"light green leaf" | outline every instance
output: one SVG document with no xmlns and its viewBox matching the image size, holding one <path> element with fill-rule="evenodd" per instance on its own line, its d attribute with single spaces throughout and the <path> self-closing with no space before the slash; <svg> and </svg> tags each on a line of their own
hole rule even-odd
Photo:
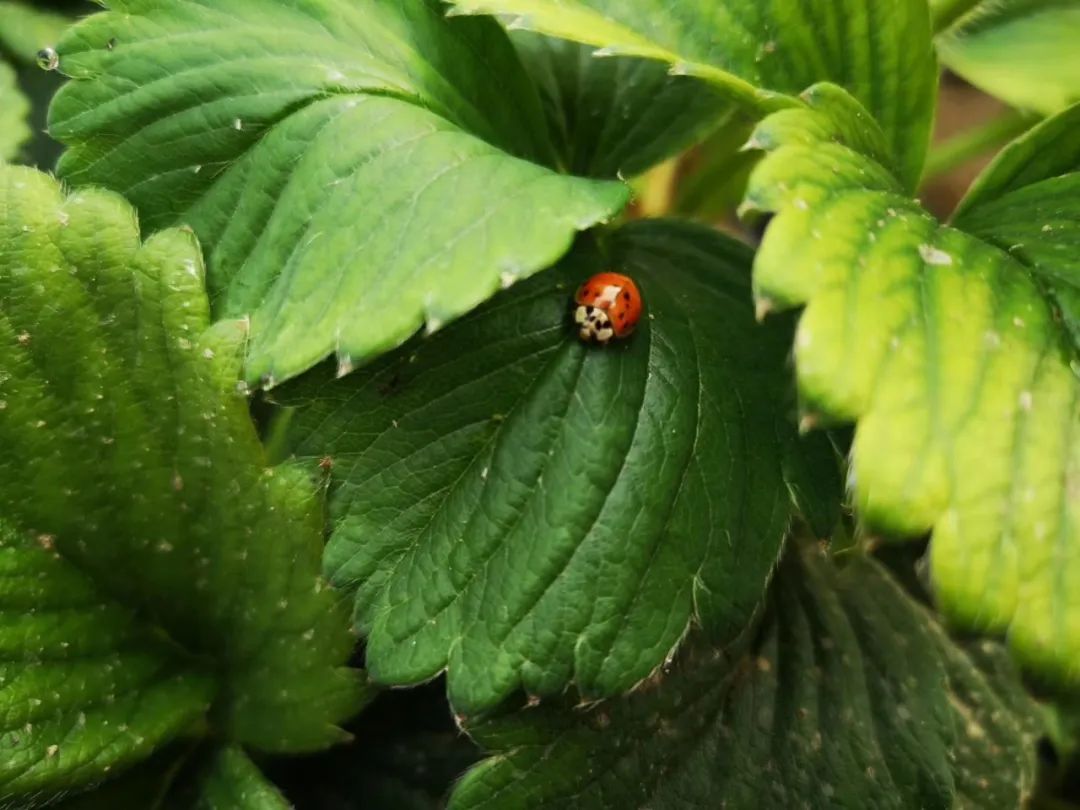
<svg viewBox="0 0 1080 810">
<path fill-rule="evenodd" d="M 929 141 L 938 76 L 931 45 L 929 11 L 925 0 L 704 0 L 674 4 L 660 0 L 451 0 L 457 14 L 500 14 L 512 18 L 512 26 L 597 46 L 601 55 L 634 56 L 669 62 L 674 73 L 697 75 L 714 84 L 732 100 L 757 113 L 796 103 L 794 99 L 776 94 L 795 94 L 815 82 L 830 81 L 846 87 L 868 107 L 885 129 L 887 143 L 900 168 L 899 175 L 911 189 L 917 183 Z"/>
<path fill-rule="evenodd" d="M 755 263 L 755 291 L 763 308 L 805 306 L 796 335 L 795 353 L 805 409 L 837 420 L 858 420 L 851 470 L 856 502 L 870 525 L 897 534 L 921 534 L 932 528 L 931 567 L 937 602 L 949 620 L 982 631 L 1008 632 L 1010 643 L 1023 662 L 1059 681 L 1080 682 L 1080 382 L 1064 331 L 1024 266 L 992 245 L 940 224 L 902 193 L 901 183 L 864 152 L 880 137 L 869 118 L 834 87 L 810 92 L 810 109 L 784 112 L 765 120 L 752 140 L 770 150 L 751 178 L 746 207 L 774 213 Z M 849 113 L 842 125 L 836 111 L 846 105 Z"/>
<path fill-rule="evenodd" d="M 531 695 L 552 696 L 573 683 L 585 696 L 605 696 L 628 689 L 663 662 L 694 621 L 722 640 L 740 632 L 758 605 L 788 521 L 791 506 L 782 472 L 783 437 L 795 431 L 784 403 L 789 325 L 756 326 L 750 301 L 748 248 L 707 228 L 657 220 L 616 231 L 606 256 L 584 245 L 561 266 L 503 296 L 434 339 L 406 349 L 341 383 L 319 374 L 288 392 L 289 402 L 305 404 L 291 422 L 296 454 L 313 468 L 333 462 L 329 505 L 334 528 L 324 561 L 331 581 L 356 592 L 356 625 L 368 636 L 365 659 L 374 679 L 391 684 L 419 683 L 446 669 L 451 700 L 463 714 L 489 709 L 520 686 Z M 617 268 L 637 279 L 648 313 L 631 339 L 601 349 L 580 343 L 569 320 L 569 302 L 576 286 L 604 266 Z"/>
<path fill-rule="evenodd" d="M 210 720 L 219 735 L 274 752 L 318 748 L 343 737 L 335 724 L 357 710 L 362 694 L 356 675 L 342 666 L 353 647 L 339 599 L 319 578 L 321 510 L 303 475 L 284 468 L 269 471 L 236 381 L 243 325 L 227 322 L 200 338 L 209 320 L 198 247 L 190 233 L 167 230 L 140 244 L 133 210 L 115 194 L 93 190 L 65 197 L 56 181 L 34 170 L 0 166 L 0 447 L 0 513 L 54 551 L 64 563 L 30 589 L 42 587 L 42 608 L 70 590 L 48 578 L 84 576 L 114 603 L 135 612 L 212 671 L 218 684 Z M 99 619 L 68 611 L 50 624 L 56 645 L 76 651 L 86 644 L 105 644 Z M 31 692 L 51 692 L 57 682 L 26 663 L 15 670 Z M 68 683 L 61 700 L 108 701 L 108 686 L 72 693 Z M 65 729 L 78 726 L 78 707 L 49 715 Z M 125 669 L 95 677 L 139 680 L 138 670 Z M 78 773 L 84 782 L 101 776 L 103 762 Z"/>
<path fill-rule="evenodd" d="M 31 134 L 27 121 L 30 110 L 30 103 L 17 85 L 15 71 L 7 64 L 0 60 L 0 163 L 16 156 L 24 143 L 29 139 Z"/>
<path fill-rule="evenodd" d="M 55 45 L 66 28 L 71 24 L 72 20 L 64 15 L 34 7 L 28 2 L 18 2 L 18 0 L 0 0 L 0 54 L 7 53 L 24 63 L 30 64 L 36 62 L 38 50 Z"/>
<path fill-rule="evenodd" d="M 634 176 L 701 140 L 719 128 L 743 122 L 740 110 L 709 85 L 687 77 L 671 76 L 665 65 L 649 59 L 597 59 L 589 46 L 519 30 L 512 36 L 529 72 L 540 88 L 549 125 L 563 165 L 572 173 L 594 177 Z"/>
<path fill-rule="evenodd" d="M 955 225 L 996 245 L 1033 270 L 1051 294 L 1076 345 L 1080 347 L 1080 105 L 1076 105 L 1047 120 L 1005 148 L 976 181 L 954 216 Z"/>
<path fill-rule="evenodd" d="M 937 39 L 938 52 L 943 63 L 955 72 L 982 89 L 1018 107 L 1034 109 L 1045 114 L 1052 114 L 1080 99 L 1080 6 L 1073 0 L 981 0 L 973 9 L 962 15 Z"/>
<path fill-rule="evenodd" d="M 450 800 L 452 810 L 506 810 L 581 807 L 603 810 L 642 806 L 662 810 L 693 807 L 760 808 L 989 808 L 1020 807 L 1034 781 L 1035 709 L 1012 672 L 989 676 L 945 636 L 928 612 L 908 597 L 877 564 L 861 558 L 839 572 L 826 560 L 805 555 L 780 567 L 764 625 L 749 649 L 737 655 L 723 653 L 696 639 L 670 668 L 624 699 L 585 708 L 537 707 L 469 730 L 495 754 L 464 777 Z"/>
<path fill-rule="evenodd" d="M 218 317 L 250 316 L 251 330 L 246 376 L 270 386 L 336 353 L 343 371 L 403 342 L 425 323 L 430 331 L 473 308 L 504 285 L 549 266 L 568 248 L 575 233 L 607 219 L 623 208 L 628 192 L 622 184 L 566 177 L 544 167 L 554 158 L 535 91 L 505 33 L 491 20 L 447 21 L 437 1 L 320 0 L 299 4 L 276 0 L 123 0 L 75 27 L 60 44 L 61 70 L 75 79 L 58 94 L 50 113 L 50 132 L 70 147 L 58 169 L 71 184 L 101 184 L 126 194 L 150 228 L 187 222 L 208 250 L 208 287 Z"/>
</svg>

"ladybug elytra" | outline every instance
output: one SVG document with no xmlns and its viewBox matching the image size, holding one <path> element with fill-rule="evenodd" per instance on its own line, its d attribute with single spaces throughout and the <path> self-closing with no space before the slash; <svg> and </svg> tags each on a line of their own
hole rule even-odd
<svg viewBox="0 0 1080 810">
<path fill-rule="evenodd" d="M 606 344 L 613 338 L 625 338 L 633 332 L 641 316 L 643 306 L 640 292 L 632 279 L 619 273 L 603 272 L 590 277 L 578 290 L 575 296 L 576 305 L 574 318 L 582 341 Z"/>
</svg>

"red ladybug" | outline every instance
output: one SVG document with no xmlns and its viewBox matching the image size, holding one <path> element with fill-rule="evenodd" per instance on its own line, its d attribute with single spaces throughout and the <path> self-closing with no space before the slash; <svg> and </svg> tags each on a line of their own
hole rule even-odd
<svg viewBox="0 0 1080 810">
<path fill-rule="evenodd" d="M 619 273 L 603 272 L 590 277 L 578 290 L 575 296 L 575 321 L 579 328 L 579 337 L 586 342 L 594 341 L 600 344 L 606 344 L 613 338 L 625 338 L 633 332 L 642 314 L 643 305 L 640 293 L 632 279 Z"/>
</svg>

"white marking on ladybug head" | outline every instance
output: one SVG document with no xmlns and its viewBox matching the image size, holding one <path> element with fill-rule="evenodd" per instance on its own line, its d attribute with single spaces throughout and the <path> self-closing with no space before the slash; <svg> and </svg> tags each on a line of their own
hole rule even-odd
<svg viewBox="0 0 1080 810">
<path fill-rule="evenodd" d="M 579 336 L 585 342 L 597 341 L 604 344 L 615 334 L 608 313 L 603 310 L 590 306 L 588 307 L 579 307 L 575 314 L 575 320 L 580 325 Z"/>
<path fill-rule="evenodd" d="M 608 308 L 614 305 L 623 289 L 620 285 L 606 285 L 596 300 L 596 306 L 604 308 Z"/>
</svg>

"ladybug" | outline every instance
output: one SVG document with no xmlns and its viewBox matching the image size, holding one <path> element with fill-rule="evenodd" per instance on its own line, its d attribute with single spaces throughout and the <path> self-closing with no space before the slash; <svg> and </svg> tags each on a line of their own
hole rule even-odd
<svg viewBox="0 0 1080 810">
<path fill-rule="evenodd" d="M 574 319 L 579 328 L 579 337 L 586 342 L 594 341 L 602 345 L 607 343 L 613 338 L 625 338 L 633 332 L 641 316 L 643 307 L 640 293 L 633 280 L 622 274 L 611 272 L 602 272 L 591 277 L 576 291 Z"/>
</svg>

